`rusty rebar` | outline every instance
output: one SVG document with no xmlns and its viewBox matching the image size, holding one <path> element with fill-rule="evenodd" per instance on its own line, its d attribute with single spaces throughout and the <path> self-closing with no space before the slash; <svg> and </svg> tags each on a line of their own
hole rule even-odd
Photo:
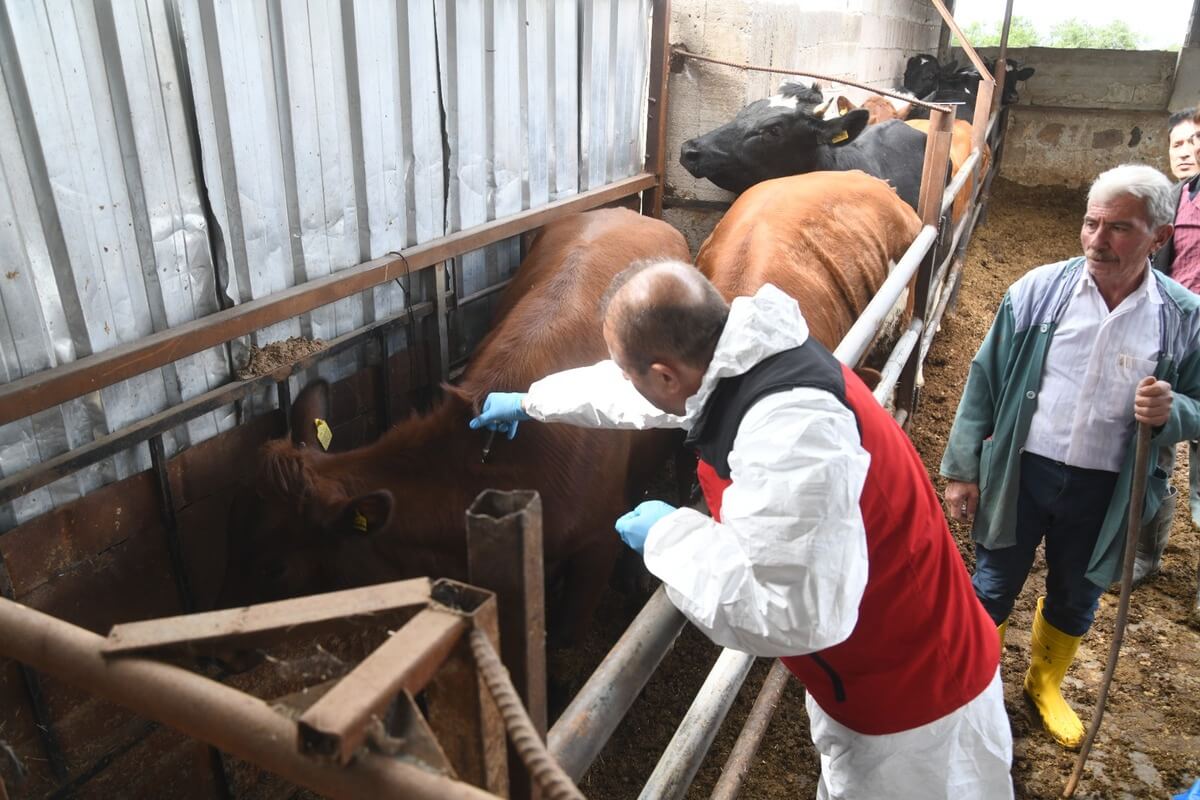
<svg viewBox="0 0 1200 800">
<path fill-rule="evenodd" d="M 953 108 L 947 104 L 927 102 L 912 96 L 870 86 L 847 79 L 808 71 L 740 63 L 697 54 L 678 46 L 672 46 L 672 54 L 678 56 L 748 71 L 754 71 L 793 75 L 842 84 L 904 101 L 931 110 L 938 110 L 953 114 Z"/>
<path fill-rule="evenodd" d="M 583 795 L 547 750 L 523 705 L 505 669 L 484 633 L 476 628 L 470 632 L 470 642 L 479 672 L 497 704 L 514 747 L 546 800 L 585 800 Z"/>
</svg>

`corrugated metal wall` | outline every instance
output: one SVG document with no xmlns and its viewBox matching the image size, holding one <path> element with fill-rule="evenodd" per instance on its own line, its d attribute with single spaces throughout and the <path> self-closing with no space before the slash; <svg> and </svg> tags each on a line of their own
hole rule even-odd
<svg viewBox="0 0 1200 800">
<path fill-rule="evenodd" d="M 0 382 L 7 382 L 433 238 L 634 174 L 642 165 L 650 0 L 373 0 L 115 0 L 111 3 L 10 1 L 0 6 L 0 176 Z M 0 429 L 0 474 L 9 475 L 226 382 L 246 342 L 200 354 Z M 290 336 L 329 339 L 404 309 L 404 287 L 389 284 L 258 332 L 249 343 L 261 344 Z M 0 508 L 0 530 L 149 465 L 144 445 Z M 515 239 L 460 258 L 447 277 L 460 298 L 509 278 L 519 259 L 519 242 Z M 232 408 L 196 420 L 167 439 L 169 453 L 237 424 Z M 481 304 L 459 310 L 452 356 L 464 354 L 486 330 L 489 308 Z M 349 353 L 321 366 L 321 375 L 336 379 L 359 367 L 363 354 Z M 275 402 L 263 396 L 250 404 L 260 410 Z"/>
</svg>

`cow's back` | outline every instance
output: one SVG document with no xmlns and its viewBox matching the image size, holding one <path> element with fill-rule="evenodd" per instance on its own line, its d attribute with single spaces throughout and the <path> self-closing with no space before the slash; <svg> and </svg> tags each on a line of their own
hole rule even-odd
<svg viewBox="0 0 1200 800">
<path fill-rule="evenodd" d="M 740 195 L 701 248 L 695 263 L 727 299 L 753 294 L 764 283 L 770 282 L 797 299 L 814 336 L 829 348 L 835 347 L 879 288 L 891 267 L 903 254 L 922 226 L 914 211 L 885 182 L 858 171 L 809 173 L 762 182 Z"/>
<path fill-rule="evenodd" d="M 529 253 L 502 297 L 493 329 L 478 346 L 460 386 L 477 402 L 491 390 L 525 390 L 530 383 L 552 372 L 591 364 L 609 357 L 601 333 L 599 303 L 614 276 L 637 260 L 670 258 L 687 262 L 690 257 L 684 237 L 669 224 L 619 207 L 572 215 L 550 223 L 539 232 Z"/>
<path fill-rule="evenodd" d="M 613 277 L 637 260 L 669 258 L 686 262 L 691 258 L 684 237 L 667 223 L 623 209 L 605 209 L 567 217 L 543 227 L 504 296 L 494 328 L 478 346 L 458 388 L 472 402 L 479 405 L 491 391 L 526 391 L 531 383 L 551 373 L 593 364 L 609 357 L 602 333 L 599 304 Z M 496 440 L 491 465 L 469 463 L 461 474 L 480 485 L 501 486 L 508 477 L 541 491 L 546 518 L 546 556 L 549 561 L 564 559 L 596 535 L 613 540 L 611 522 L 627 508 L 627 489 L 647 479 L 638 468 L 657 469 L 667 449 L 663 436 L 625 431 L 603 431 L 560 425 L 524 425 L 515 441 Z M 456 421 L 455 435 L 473 437 L 463 419 Z"/>
</svg>

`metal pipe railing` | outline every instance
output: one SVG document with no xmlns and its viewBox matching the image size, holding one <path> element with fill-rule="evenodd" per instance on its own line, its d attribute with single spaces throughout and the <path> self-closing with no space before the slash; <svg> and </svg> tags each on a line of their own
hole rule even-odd
<svg viewBox="0 0 1200 800">
<path fill-rule="evenodd" d="M 921 338 L 921 334 L 925 329 L 925 322 L 920 319 L 913 319 L 907 329 L 897 341 L 887 361 L 881 370 L 881 378 L 873 392 L 874 397 L 882 405 L 886 405 L 887 398 L 891 395 L 914 348 Z"/>
<path fill-rule="evenodd" d="M 684 795 L 704 758 L 720 726 L 746 678 L 755 660 L 754 656 L 726 648 L 721 653 L 664 753 L 639 796 L 639 800 L 677 800 Z"/>
<path fill-rule="evenodd" d="M 587 771 L 682 630 L 687 618 L 667 598 L 665 588 L 660 586 L 551 728 L 547 737 L 549 751 L 572 779 L 577 780 Z"/>
<path fill-rule="evenodd" d="M 857 364 L 873 341 L 879 328 L 913 278 L 922 261 L 936 240 L 938 231 L 935 226 L 927 225 L 921 231 L 834 351 L 833 355 L 844 364 Z"/>
<path fill-rule="evenodd" d="M 724 766 L 720 777 L 708 800 L 736 800 L 771 720 L 792 674 L 782 661 L 776 660 L 761 687 L 754 704 Z"/>
</svg>

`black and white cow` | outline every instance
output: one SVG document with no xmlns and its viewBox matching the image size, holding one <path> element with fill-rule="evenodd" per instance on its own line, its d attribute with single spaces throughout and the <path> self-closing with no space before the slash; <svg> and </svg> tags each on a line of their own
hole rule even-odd
<svg viewBox="0 0 1200 800">
<path fill-rule="evenodd" d="M 922 54 L 910 58 L 906 64 L 904 87 L 927 102 L 956 104 L 956 118 L 970 121 L 973 117 L 981 76 L 973 66 L 960 67 L 955 60 L 941 66 L 933 56 Z M 1001 102 L 1006 106 L 1018 101 L 1017 83 L 1027 80 L 1035 73 L 1034 67 L 1023 67 L 1014 60 L 1007 60 L 1006 72 L 1001 89 Z M 909 116 L 914 119 L 929 118 L 930 110 L 915 106 Z M 990 73 L 994 73 L 995 60 L 984 58 L 984 63 Z"/>
<path fill-rule="evenodd" d="M 822 119 L 826 103 L 819 89 L 798 84 L 785 84 L 777 94 L 744 107 L 731 121 L 703 135 L 682 143 L 680 162 L 694 177 L 703 178 L 728 191 L 740 193 L 757 183 L 774 178 L 810 172 L 860 170 L 890 182 L 902 199 L 915 209 L 918 199 L 926 135 L 897 120 L 867 127 L 868 111 L 860 109 L 829 119 Z"/>
</svg>

